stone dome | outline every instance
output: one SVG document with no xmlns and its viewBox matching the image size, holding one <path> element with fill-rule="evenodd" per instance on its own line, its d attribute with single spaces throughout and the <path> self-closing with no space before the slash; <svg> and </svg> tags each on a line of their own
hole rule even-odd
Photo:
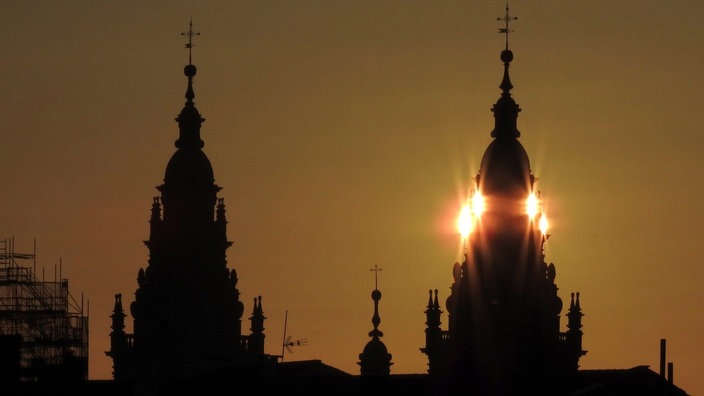
<svg viewBox="0 0 704 396">
<path fill-rule="evenodd" d="M 208 158 L 204 152 L 198 148 L 179 148 L 172 156 L 167 165 L 164 180 L 165 184 L 170 185 L 182 185 L 193 186 L 212 185 L 214 182 L 214 174 L 212 166 Z"/>
<path fill-rule="evenodd" d="M 481 163 L 478 180 L 479 187 L 483 195 L 523 196 L 530 191 L 533 179 L 530 168 L 529 158 L 522 144 L 516 138 L 497 138 L 490 143 L 483 156 Z"/>
</svg>

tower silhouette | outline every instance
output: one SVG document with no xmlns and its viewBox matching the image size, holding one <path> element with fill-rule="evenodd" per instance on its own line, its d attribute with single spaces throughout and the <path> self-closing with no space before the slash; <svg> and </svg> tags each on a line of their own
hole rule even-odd
<svg viewBox="0 0 704 396">
<path fill-rule="evenodd" d="M 472 391 L 482 394 L 502 395 L 548 393 L 557 386 L 554 379 L 564 379 L 577 371 L 579 358 L 587 352 L 582 350 L 581 311 L 578 294 L 570 306 L 568 332 L 560 332 L 560 317 L 563 304 L 557 293 L 555 265 L 546 263 L 543 248 L 547 238 L 547 218 L 526 151 L 518 139 L 521 135 L 517 127 L 517 117 L 521 110 L 511 95 L 512 84 L 509 75 L 509 66 L 514 56 L 508 45 L 509 22 L 516 19 L 509 15 L 507 5 L 505 18 L 498 18 L 507 24 L 499 32 L 506 34 L 506 47 L 499 55 L 504 67 L 500 97 L 492 108 L 496 124 L 490 135 L 493 139 L 484 152 L 470 202 L 466 207 L 463 263 L 454 263 L 451 293 L 446 302 L 448 317 L 448 331 L 440 328 L 441 311 L 436 294 L 430 297 L 426 310 L 426 344 L 422 351 L 429 356 L 429 375 L 444 381 L 450 394 Z"/>
<path fill-rule="evenodd" d="M 179 138 L 174 142 L 177 149 L 168 162 L 163 183 L 156 188 L 161 194 L 152 201 L 149 239 L 144 242 L 149 250 L 149 260 L 146 269 L 140 269 L 137 277 L 138 287 L 130 310 L 134 320 L 134 334 L 126 334 L 121 296 L 117 294 L 112 319 L 111 348 L 107 353 L 113 360 L 115 380 L 162 380 L 196 378 L 220 370 L 238 370 L 276 363 L 276 358 L 264 354 L 264 318 L 261 297 L 255 298 L 251 321 L 252 335 L 242 335 L 241 320 L 244 309 L 237 286 L 238 278 L 236 271 L 227 267 L 226 251 L 232 244 L 227 237 L 226 229 L 227 223 L 224 199 L 217 196 L 221 188 L 214 183 L 214 173 L 210 161 L 202 149 L 204 144 L 199 131 L 204 120 L 195 106 L 193 84 L 197 69 L 191 62 L 191 40 L 194 34 L 191 27 L 188 33 L 189 64 L 183 70 L 187 78 L 186 101 L 176 120 L 179 127 Z"/>
<path fill-rule="evenodd" d="M 286 339 L 286 318 L 281 359 L 264 353 L 264 314 L 261 296 L 254 298 L 249 335 L 241 334 L 243 307 L 237 287 L 237 273 L 227 267 L 226 211 L 199 133 L 204 120 L 195 107 L 193 85 L 196 69 L 190 60 L 184 71 L 187 78 L 186 102 L 178 117 L 179 137 L 158 195 L 152 202 L 149 239 L 145 242 L 150 254 L 147 268 L 139 270 L 134 304 L 129 308 L 134 319 L 134 333 L 127 333 L 121 294 L 116 294 L 110 335 L 114 382 L 95 382 L 92 394 L 112 394 L 134 385 L 136 392 L 123 394 L 190 394 L 227 395 L 245 393 L 264 395 L 296 394 L 453 396 L 458 395 L 644 395 L 682 395 L 686 394 L 672 384 L 672 365 L 667 380 L 664 373 L 665 355 L 662 347 L 660 376 L 644 366 L 623 370 L 579 370 L 579 359 L 586 353 L 582 348 L 582 313 L 579 293 L 571 293 L 565 332 L 560 330 L 563 304 L 557 292 L 555 265 L 546 263 L 543 247 L 549 237 L 542 199 L 517 127 L 519 107 L 511 95 L 509 67 L 514 56 L 507 43 L 511 18 L 506 6 L 505 27 L 499 30 L 506 35 L 506 47 L 499 56 L 504 65 L 500 97 L 492 108 L 495 125 L 475 179 L 473 194 L 461 216 L 466 221 L 461 228 L 464 250 L 462 261 L 453 264 L 451 292 L 445 301 L 447 329 L 442 329 L 443 311 L 438 290 L 430 290 L 426 310 L 425 346 L 420 350 L 428 356 L 428 372 L 419 374 L 390 374 L 391 356 L 381 339 L 379 305 L 382 295 L 376 280 L 379 269 L 375 265 L 375 287 L 371 294 L 374 305 L 370 338 L 359 356 L 360 375 L 352 375 L 316 360 L 283 362 L 283 348 L 303 343 Z M 191 40 L 196 34 L 189 31 L 187 49 L 192 49 Z"/>
<path fill-rule="evenodd" d="M 376 264 L 372 270 L 375 272 L 375 289 L 372 291 L 371 296 L 374 303 L 374 313 L 372 319 L 373 329 L 368 333 L 371 338 L 366 344 L 363 350 L 359 355 L 360 372 L 362 376 L 382 376 L 390 374 L 390 366 L 394 364 L 391 361 L 392 356 L 388 351 L 387 347 L 381 339 L 383 332 L 378 328 L 381 321 L 378 308 L 382 295 L 379 289 L 377 280 L 378 272 L 382 270 Z"/>
</svg>

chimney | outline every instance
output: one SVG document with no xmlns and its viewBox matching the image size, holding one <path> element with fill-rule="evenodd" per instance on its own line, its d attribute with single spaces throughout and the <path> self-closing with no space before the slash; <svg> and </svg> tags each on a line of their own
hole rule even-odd
<svg viewBox="0 0 704 396">
<path fill-rule="evenodd" d="M 671 385 L 673 382 L 673 362 L 668 362 L 668 381 Z"/>
<path fill-rule="evenodd" d="M 666 338 L 665 340 L 664 338 L 660 340 L 660 376 L 664 378 L 665 378 L 665 374 L 666 354 Z"/>
</svg>

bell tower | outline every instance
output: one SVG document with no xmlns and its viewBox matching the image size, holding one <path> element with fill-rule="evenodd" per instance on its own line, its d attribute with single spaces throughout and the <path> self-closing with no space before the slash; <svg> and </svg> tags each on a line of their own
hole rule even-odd
<svg viewBox="0 0 704 396">
<path fill-rule="evenodd" d="M 446 379 L 449 394 L 469 393 L 501 395 L 548 393 L 554 388 L 554 380 L 577 370 L 577 361 L 585 352 L 581 350 L 581 310 L 573 309 L 570 318 L 570 331 L 560 333 L 560 317 L 563 304 L 557 293 L 555 265 L 546 263 L 543 248 L 549 237 L 547 218 L 541 195 L 531 169 L 528 155 L 519 140 L 521 134 L 517 127 L 518 114 L 521 110 L 511 94 L 512 85 L 508 70 L 514 56 L 509 47 L 509 23 L 517 18 L 511 17 L 507 4 L 505 16 L 499 19 L 505 26 L 498 31 L 506 35 L 506 45 L 499 56 L 503 64 L 503 77 L 500 85 L 501 95 L 492 108 L 495 123 L 490 142 L 483 155 L 478 173 L 472 182 L 473 187 L 470 196 L 459 217 L 458 224 L 464 250 L 463 261 L 455 264 L 452 270 L 454 282 L 446 302 L 448 317 L 448 331 L 437 333 L 438 320 L 428 315 L 427 342 L 422 351 L 428 355 L 430 376 Z M 437 315 L 440 311 L 436 305 L 429 303 L 427 312 Z"/>
<path fill-rule="evenodd" d="M 125 335 L 121 301 L 117 297 L 113 323 L 112 347 L 108 354 L 113 357 L 115 379 L 154 380 L 189 379 L 213 372 L 254 366 L 263 362 L 276 362 L 264 355 L 264 319 L 260 297 L 256 299 L 251 329 L 254 335 L 242 335 L 242 319 L 244 306 L 240 299 L 237 272 L 227 266 L 227 249 L 232 245 L 227 236 L 227 220 L 224 199 L 217 196 L 222 188 L 215 184 L 213 168 L 203 149 L 204 143 L 200 134 L 203 118 L 195 106 L 193 85 L 197 70 L 191 60 L 192 38 L 197 35 L 190 24 L 188 36 L 189 63 L 183 69 L 187 80 L 184 106 L 176 118 L 179 130 L 176 148 L 166 167 L 163 183 L 156 188 L 160 194 L 152 199 L 149 238 L 144 242 L 149 251 L 148 265 L 138 271 L 135 298 L 130 307 L 134 322 L 134 333 Z"/>
</svg>

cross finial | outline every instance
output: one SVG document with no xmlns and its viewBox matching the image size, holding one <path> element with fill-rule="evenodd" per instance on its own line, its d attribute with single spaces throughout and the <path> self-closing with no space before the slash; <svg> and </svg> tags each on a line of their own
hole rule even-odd
<svg viewBox="0 0 704 396">
<path fill-rule="evenodd" d="M 378 267 L 377 263 L 373 266 L 375 267 L 369 270 L 375 272 L 375 290 L 378 290 L 378 272 L 382 271 L 382 268 Z"/>
<path fill-rule="evenodd" d="M 192 49 L 193 45 L 192 40 L 194 36 L 197 36 L 201 34 L 198 32 L 194 32 L 192 26 L 192 17 L 189 22 L 189 30 L 186 32 L 182 32 L 181 35 L 183 36 L 187 36 L 188 40 L 188 41 L 185 45 L 185 46 L 189 51 L 189 66 L 192 62 Z"/>
<path fill-rule="evenodd" d="M 510 22 L 519 19 L 516 17 L 512 17 L 509 12 L 509 8 L 508 1 L 506 1 L 505 15 L 502 17 L 497 18 L 498 21 L 502 21 L 504 22 L 504 26 L 503 28 L 499 28 L 499 33 L 501 33 L 505 34 L 506 42 L 506 48 L 508 51 L 508 41 L 509 33 L 513 31 L 509 29 L 509 26 Z"/>
</svg>

